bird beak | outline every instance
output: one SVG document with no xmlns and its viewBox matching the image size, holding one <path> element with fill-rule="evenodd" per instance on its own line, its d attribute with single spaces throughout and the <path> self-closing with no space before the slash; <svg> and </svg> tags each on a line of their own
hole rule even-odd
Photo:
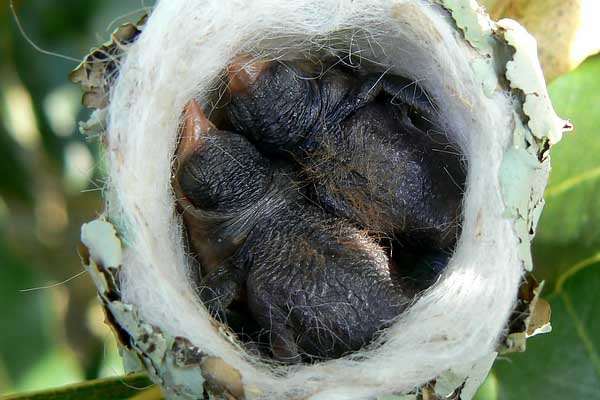
<svg viewBox="0 0 600 400">
<path fill-rule="evenodd" d="M 250 86 L 254 83 L 268 66 L 271 62 L 258 62 L 249 57 L 238 57 L 229 65 L 227 75 L 228 73 L 228 86 L 231 93 L 236 94 L 246 92 Z"/>
<path fill-rule="evenodd" d="M 182 135 L 176 152 L 177 158 L 181 161 L 185 159 L 198 150 L 208 135 L 210 131 L 217 131 L 217 129 L 211 121 L 206 116 L 202 110 L 200 104 L 195 100 L 191 100 L 185 107 L 184 125 Z"/>
</svg>

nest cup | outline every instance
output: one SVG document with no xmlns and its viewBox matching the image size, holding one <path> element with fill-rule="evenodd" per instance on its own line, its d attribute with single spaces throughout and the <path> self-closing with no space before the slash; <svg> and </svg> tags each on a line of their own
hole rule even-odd
<svg viewBox="0 0 600 400">
<path fill-rule="evenodd" d="M 543 203 L 542 197 L 549 169 L 548 148 L 558 140 L 564 123 L 552 111 L 535 52 L 535 42 L 522 28 L 510 21 L 492 22 L 473 1 L 449 0 L 429 1 L 319 0 L 231 2 L 172 0 L 158 2 L 136 41 L 126 45 L 110 90 L 109 102 L 103 113 L 108 174 L 105 217 L 117 229 L 119 240 L 106 221 L 83 226 L 84 261 L 97 285 L 110 322 L 115 328 L 127 366 L 143 365 L 171 398 L 199 398 L 205 392 L 241 399 L 368 399 L 383 395 L 411 393 L 437 378 L 435 392 L 442 397 L 459 390 L 463 400 L 471 397 L 489 370 L 499 343 L 508 334 L 506 328 L 524 272 L 531 267 L 529 247 Z M 461 234 L 447 268 L 437 283 L 422 294 L 370 347 L 346 357 L 310 365 L 279 366 L 249 354 L 227 329 L 212 319 L 197 296 L 184 231 L 171 186 L 173 163 L 185 105 L 193 98 L 206 105 L 218 97 L 227 66 L 240 54 L 260 60 L 333 59 L 341 55 L 367 69 L 402 76 L 419 83 L 437 105 L 437 125 L 460 150 L 468 166 L 465 188 Z"/>
</svg>

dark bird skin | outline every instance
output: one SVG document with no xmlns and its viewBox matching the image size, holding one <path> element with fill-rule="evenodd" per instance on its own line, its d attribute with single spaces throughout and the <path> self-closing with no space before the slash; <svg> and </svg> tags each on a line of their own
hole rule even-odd
<svg viewBox="0 0 600 400">
<path fill-rule="evenodd" d="M 251 140 L 263 152 L 293 159 L 300 165 L 305 179 L 311 184 L 316 201 L 333 214 L 346 218 L 371 232 L 421 246 L 448 248 L 453 245 L 458 235 L 464 177 L 463 168 L 442 134 L 434 134 L 425 121 L 436 113 L 424 93 L 411 82 L 401 78 L 376 75 L 357 75 L 338 68 L 332 68 L 319 75 L 303 64 L 271 62 L 255 66 L 252 73 L 245 72 L 243 65 L 230 69 L 230 80 L 234 93 L 226 109 L 232 125 Z M 418 112 L 420 119 L 413 117 Z"/>
<path fill-rule="evenodd" d="M 217 129 L 206 119 L 197 103 L 193 102 L 187 106 L 184 134 L 178 150 L 178 163 L 174 187 L 188 231 L 190 242 L 204 269 L 200 296 L 212 313 L 221 313 L 236 299 L 242 297 L 259 326 L 269 332 L 272 352 L 276 359 L 287 362 L 338 357 L 367 345 L 374 336 L 404 310 L 410 300 L 390 277 L 388 256 L 367 234 L 343 218 L 330 214 L 309 201 L 294 182 L 292 169 L 273 163 L 263 155 L 242 135 Z"/>
<path fill-rule="evenodd" d="M 220 130 L 211 123 L 194 100 L 187 105 L 182 139 L 178 148 L 174 186 L 192 250 L 201 265 L 200 297 L 214 315 L 224 319 L 234 309 L 249 313 L 253 324 L 268 337 L 268 347 L 274 358 L 288 363 L 341 357 L 368 344 L 403 311 L 417 294 L 435 282 L 445 267 L 458 233 L 464 176 L 463 167 L 444 136 L 431 130 L 436 111 L 425 95 L 414 83 L 398 77 L 363 74 L 334 66 L 319 74 L 312 66 L 299 63 L 257 62 L 240 59 L 228 68 L 229 103 L 224 106 L 225 121 Z"/>
</svg>

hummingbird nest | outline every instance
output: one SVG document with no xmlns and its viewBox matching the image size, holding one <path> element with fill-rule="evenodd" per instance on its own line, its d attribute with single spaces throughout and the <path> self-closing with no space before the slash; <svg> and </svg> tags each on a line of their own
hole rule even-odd
<svg viewBox="0 0 600 400">
<path fill-rule="evenodd" d="M 530 244 L 544 203 L 543 196 L 550 168 L 549 148 L 558 141 L 568 124 L 554 114 L 537 58 L 535 40 L 513 20 L 492 21 L 473 0 L 302 0 L 211 1 L 161 0 L 139 25 L 127 24 L 112 35 L 112 41 L 94 51 L 70 77 L 84 86 L 88 105 L 98 108 L 82 130 L 100 129 L 107 166 L 106 209 L 102 218 L 83 226 L 81 256 L 96 284 L 109 322 L 115 330 L 127 369 L 147 368 L 152 379 L 161 385 L 169 398 L 185 399 L 200 398 L 274 399 L 370 399 L 389 394 L 399 399 L 416 398 L 429 391 L 435 396 L 469 399 L 486 376 L 499 348 L 515 349 L 547 321 L 536 326 L 530 324 L 537 299 L 536 285 L 527 278 L 532 267 Z M 184 123 L 184 110 L 191 100 L 206 106 L 222 98 L 223 80 L 229 65 L 241 56 L 254 60 L 283 62 L 296 59 L 346 60 L 367 70 L 400 76 L 418 84 L 436 106 L 436 127 L 457 147 L 466 167 L 459 236 L 446 267 L 434 284 L 414 297 L 410 305 L 368 346 L 339 358 L 308 364 L 283 365 L 249 350 L 225 324 L 213 318 L 198 296 L 196 265 L 190 251 L 172 185 L 176 150 Z"/>
</svg>

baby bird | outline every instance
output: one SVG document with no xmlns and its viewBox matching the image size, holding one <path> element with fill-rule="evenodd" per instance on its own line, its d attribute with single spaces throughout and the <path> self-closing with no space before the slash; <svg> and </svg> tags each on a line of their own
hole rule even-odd
<svg viewBox="0 0 600 400">
<path fill-rule="evenodd" d="M 213 315 L 221 313 L 236 299 L 244 301 L 257 324 L 269 334 L 272 354 L 277 360 L 290 363 L 340 357 L 367 344 L 405 309 L 410 300 L 390 276 L 388 255 L 369 236 L 345 219 L 328 213 L 308 200 L 294 182 L 293 169 L 270 160 L 263 155 L 242 135 L 217 129 L 205 116 L 197 102 L 193 101 L 187 105 L 183 135 L 177 153 L 177 165 L 173 186 L 187 230 L 189 241 L 203 269 L 200 296 Z"/>
<path fill-rule="evenodd" d="M 333 66 L 319 75 L 308 64 L 269 62 L 250 64 L 243 58 L 228 69 L 232 97 L 226 108 L 228 116 L 235 130 L 243 134 L 266 154 L 294 161 L 300 166 L 303 178 L 313 187 L 312 195 L 320 205 L 333 214 L 346 218 L 362 228 L 385 237 L 391 237 L 407 245 L 427 248 L 450 249 L 458 236 L 464 178 L 462 163 L 451 151 L 446 136 L 434 133 L 426 119 L 436 114 L 425 93 L 412 82 L 400 77 L 353 73 Z"/>
</svg>

